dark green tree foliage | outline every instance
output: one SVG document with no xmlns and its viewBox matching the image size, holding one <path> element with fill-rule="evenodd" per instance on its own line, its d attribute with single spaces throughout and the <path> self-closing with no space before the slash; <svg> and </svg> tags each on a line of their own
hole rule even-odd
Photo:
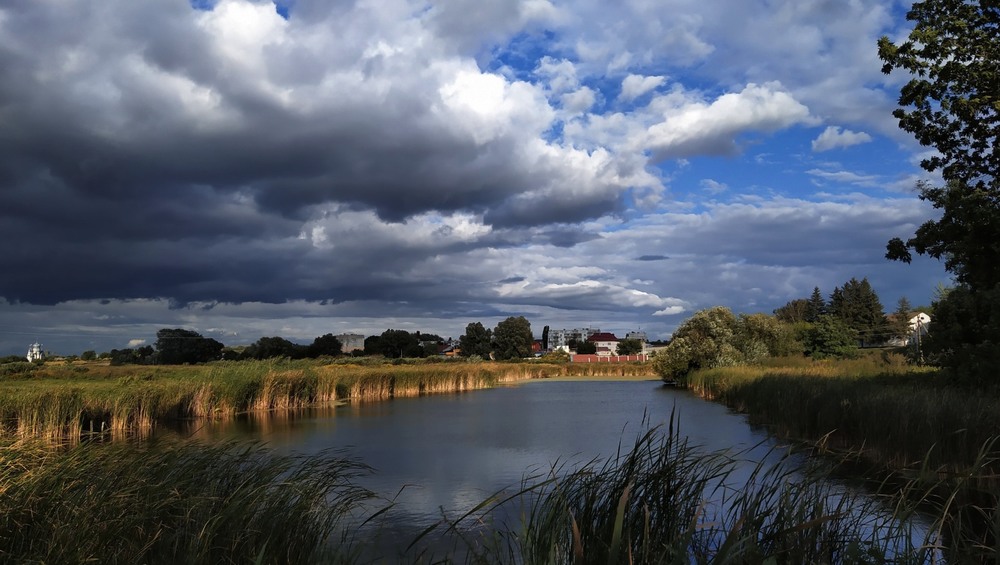
<svg viewBox="0 0 1000 565">
<path fill-rule="evenodd" d="M 468 323 L 464 334 L 460 337 L 459 342 L 460 354 L 464 357 L 468 357 L 477 356 L 484 359 L 488 359 L 492 351 L 492 331 L 484 327 L 482 323 L 478 322 Z"/>
<path fill-rule="evenodd" d="M 126 365 L 130 364 L 151 365 L 157 363 L 157 354 L 153 347 L 148 345 L 133 349 L 113 349 L 108 354 L 111 365 Z"/>
<path fill-rule="evenodd" d="M 882 70 L 886 75 L 897 69 L 907 71 L 913 77 L 901 90 L 898 109 L 892 113 L 899 121 L 900 128 L 913 134 L 922 145 L 933 147 L 938 151 L 920 164 L 928 171 L 940 170 L 944 179 L 957 182 L 971 190 L 997 191 L 996 175 L 1000 168 L 1000 32 L 1000 4 L 995 0 L 929 0 L 914 3 L 906 17 L 916 25 L 907 40 L 896 46 L 885 36 L 878 41 L 878 53 L 884 64 Z"/>
<path fill-rule="evenodd" d="M 382 333 L 378 342 L 378 353 L 388 358 L 400 358 L 407 357 L 411 358 L 422 357 L 424 352 L 420 345 L 416 335 L 404 330 L 388 329 Z"/>
<path fill-rule="evenodd" d="M 1000 184 L 996 176 L 1000 166 L 1000 4 L 994 0 L 935 0 L 914 3 L 906 18 L 916 24 L 908 39 L 897 46 L 884 36 L 879 41 L 878 48 L 884 73 L 902 69 L 913 77 L 901 90 L 898 109 L 893 112 L 902 129 L 913 134 L 922 145 L 933 147 L 937 151 L 920 164 L 928 171 L 940 171 L 946 186 L 919 185 L 920 197 L 941 211 L 940 219 L 925 222 L 907 242 L 897 238 L 889 242 L 887 257 L 910 262 L 910 250 L 944 260 L 947 269 L 954 273 L 959 283 L 968 284 L 973 290 L 991 288 L 1000 283 Z"/>
<path fill-rule="evenodd" d="M 618 342 L 617 349 L 617 355 L 636 355 L 641 353 L 643 349 L 642 341 L 635 339 L 623 339 Z"/>
<path fill-rule="evenodd" d="M 315 358 L 325 356 L 340 356 L 342 353 L 342 344 L 339 339 L 332 334 L 329 333 L 315 338 L 308 348 L 308 357 Z"/>
<path fill-rule="evenodd" d="M 202 337 L 199 333 L 190 330 L 165 328 L 158 331 L 155 345 L 157 362 L 163 364 L 201 363 L 219 359 L 224 345 L 214 339 Z"/>
<path fill-rule="evenodd" d="M 365 338 L 364 343 L 364 355 L 372 356 L 375 355 L 382 355 L 381 340 L 381 335 L 373 335 Z"/>
<path fill-rule="evenodd" d="M 942 366 L 957 380 L 971 384 L 983 384 L 996 383 L 1000 366 L 1000 297 L 1000 286 L 987 290 L 974 291 L 966 286 L 960 286 L 951 290 L 939 301 L 934 303 L 934 317 L 929 326 L 929 335 L 922 341 L 923 353 L 928 361 Z"/>
<path fill-rule="evenodd" d="M 257 360 L 276 358 L 303 359 L 308 356 L 308 346 L 297 344 L 281 337 L 263 337 L 247 347 L 243 354 L 244 358 L 259 359 Z"/>
<path fill-rule="evenodd" d="M 817 359 L 832 357 L 841 358 L 854 356 L 857 351 L 857 345 L 859 340 L 857 332 L 843 320 L 833 315 L 822 315 L 806 333 L 805 344 L 805 354 Z"/>
<path fill-rule="evenodd" d="M 920 143 L 937 151 L 920 164 L 928 171 L 940 171 L 945 183 L 942 188 L 920 183 L 920 197 L 940 211 L 938 219 L 923 223 L 906 243 L 897 237 L 889 242 L 886 257 L 909 262 L 913 251 L 943 260 L 959 284 L 955 291 L 936 302 L 929 339 L 935 350 L 932 359 L 962 378 L 977 379 L 989 372 L 986 367 L 996 367 L 1000 349 L 993 312 L 1000 294 L 1000 167 L 1000 1 L 937 0 L 914 2 L 906 18 L 916 24 L 908 38 L 897 46 L 884 36 L 878 46 L 884 74 L 901 69 L 912 77 L 901 90 L 898 109 L 894 111 L 901 129 L 913 134 Z"/>
<path fill-rule="evenodd" d="M 829 307 L 830 314 L 844 321 L 857 335 L 862 345 L 876 345 L 884 343 L 889 336 L 886 325 L 885 312 L 877 295 L 866 278 L 861 281 L 853 278 L 841 288 L 835 288 L 831 296 Z"/>
<path fill-rule="evenodd" d="M 909 301 L 904 295 L 898 300 L 896 309 L 893 313 L 888 326 L 888 330 L 894 338 L 905 340 L 909 337 L 911 329 L 909 321 L 912 316 L 913 310 Z"/>
<path fill-rule="evenodd" d="M 804 322 L 815 323 L 823 315 L 827 313 L 827 304 L 823 297 L 819 287 L 814 287 L 813 291 L 808 301 L 806 313 Z"/>
<path fill-rule="evenodd" d="M 549 348 L 548 340 L 549 336 L 549 325 L 544 325 L 542 333 L 542 349 L 547 351 Z"/>
<path fill-rule="evenodd" d="M 596 343 L 588 341 L 584 341 L 576 344 L 575 350 L 577 354 L 584 355 L 591 355 L 597 353 L 597 347 Z"/>
<path fill-rule="evenodd" d="M 509 317 L 498 324 L 493 333 L 493 347 L 496 358 L 501 360 L 531 357 L 533 338 L 529 321 L 523 316 L 517 317 Z"/>
<path fill-rule="evenodd" d="M 81 360 L 86 361 L 91 361 L 97 358 L 96 351 L 92 350 L 86 350 L 81 355 Z"/>
</svg>

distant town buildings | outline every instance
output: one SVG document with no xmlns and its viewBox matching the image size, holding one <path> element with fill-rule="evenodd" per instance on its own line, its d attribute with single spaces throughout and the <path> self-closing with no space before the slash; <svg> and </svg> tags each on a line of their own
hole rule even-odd
<svg viewBox="0 0 1000 565">
<path fill-rule="evenodd" d="M 31 362 L 34 361 L 43 359 L 42 347 L 40 343 L 35 342 L 29 346 L 27 354 L 27 361 Z"/>
<path fill-rule="evenodd" d="M 648 342 L 647 335 L 644 331 L 633 331 L 626 333 L 625 339 L 637 340 L 644 344 Z"/>
<path fill-rule="evenodd" d="M 585 328 L 581 329 L 553 329 L 549 331 L 548 338 L 548 348 L 551 350 L 568 347 L 571 341 L 578 343 L 586 341 L 593 335 L 600 332 L 600 329 L 590 328 Z"/>
</svg>

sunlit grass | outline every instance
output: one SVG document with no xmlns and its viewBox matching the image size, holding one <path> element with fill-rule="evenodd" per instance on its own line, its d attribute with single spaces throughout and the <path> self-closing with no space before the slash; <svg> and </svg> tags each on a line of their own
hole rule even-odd
<svg viewBox="0 0 1000 565">
<path fill-rule="evenodd" d="M 704 397 L 722 402 L 737 411 L 746 413 L 751 423 L 764 425 L 782 437 L 810 441 L 822 440 L 829 448 L 861 450 L 867 458 L 893 468 L 909 467 L 924 461 L 932 467 L 950 471 L 961 470 L 975 461 L 982 446 L 1000 432 L 1000 395 L 994 389 L 970 389 L 956 386 L 930 368 L 909 366 L 892 357 L 887 360 L 872 356 L 867 359 L 817 362 L 794 360 L 773 361 L 769 366 L 720 368 L 694 372 L 689 379 L 689 388 Z"/>
<path fill-rule="evenodd" d="M 47 364 L 0 378 L 0 437 L 33 438 L 75 441 L 96 434 L 118 438 L 149 435 L 159 421 L 230 418 L 243 413 L 295 410 L 353 400 L 368 401 L 437 393 L 464 392 L 521 380 L 572 375 L 598 375 L 617 376 L 650 373 L 649 367 L 638 364 L 611 365 L 554 364 L 534 362 L 510 363 L 405 360 L 400 362 L 363 360 L 359 363 L 285 360 L 224 362 L 193 366 L 111 366 L 99 364 Z"/>
</svg>

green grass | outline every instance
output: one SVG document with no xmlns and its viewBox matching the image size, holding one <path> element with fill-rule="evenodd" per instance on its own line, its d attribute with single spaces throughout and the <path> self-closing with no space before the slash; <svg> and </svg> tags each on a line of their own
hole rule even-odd
<svg viewBox="0 0 1000 565">
<path fill-rule="evenodd" d="M 770 366 L 722 368 L 698 371 L 691 375 L 688 386 L 695 392 L 746 414 L 752 424 L 766 425 L 773 433 L 792 439 L 819 442 L 830 449 L 860 451 L 867 459 L 892 468 L 928 467 L 945 472 L 961 472 L 979 458 L 981 448 L 1000 433 L 1000 393 L 994 389 L 970 389 L 956 386 L 931 368 L 908 366 L 890 357 L 888 362 L 876 358 L 842 361 L 806 362 L 799 360 L 773 361 Z"/>
<path fill-rule="evenodd" d="M 355 478 L 369 471 L 364 465 L 343 458 L 282 456 L 255 445 L 145 444 L 118 443 L 55 449 L 49 444 L 19 443 L 0 445 L 0 563 L 307 563 L 352 561 L 351 543 L 344 533 L 354 511 L 374 495 L 355 485 Z"/>
</svg>

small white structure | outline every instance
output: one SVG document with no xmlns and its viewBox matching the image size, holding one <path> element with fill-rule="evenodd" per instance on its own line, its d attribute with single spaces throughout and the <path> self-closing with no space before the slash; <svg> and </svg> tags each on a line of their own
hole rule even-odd
<svg viewBox="0 0 1000 565">
<path fill-rule="evenodd" d="M 928 314 L 921 312 L 917 312 L 908 320 L 909 330 L 909 335 L 905 338 L 895 337 L 889 340 L 888 345 L 898 347 L 918 345 L 920 341 L 926 337 L 931 320 Z"/>
<path fill-rule="evenodd" d="M 36 342 L 29 346 L 27 354 L 27 361 L 31 362 L 34 361 L 43 359 L 42 346 Z"/>
<path fill-rule="evenodd" d="M 342 345 L 342 353 L 349 354 L 356 350 L 364 350 L 364 344 L 365 336 L 361 334 L 343 333 L 335 336 Z"/>
</svg>

